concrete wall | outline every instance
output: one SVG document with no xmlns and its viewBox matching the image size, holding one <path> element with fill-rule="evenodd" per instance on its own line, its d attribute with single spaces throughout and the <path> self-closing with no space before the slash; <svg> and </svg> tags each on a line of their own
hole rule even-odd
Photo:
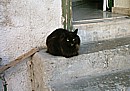
<svg viewBox="0 0 130 91">
<path fill-rule="evenodd" d="M 27 51 L 34 47 L 39 46 L 45 46 L 45 40 L 48 34 L 49 34 L 55 29 L 62 26 L 61 18 L 62 14 L 61 0 L 0 0 L 0 56 L 3 60 L 2 63 L 3 65 L 9 62 Z M 28 75 L 27 63 L 25 62 L 24 62 L 19 65 L 15 66 L 17 67 L 12 68 L 6 72 L 6 78 L 8 86 L 8 91 L 29 91 L 29 85 L 30 84 L 23 82 L 28 80 L 26 76 Z M 17 87 L 16 85 L 17 83 Z M 28 90 L 27 88 L 28 86 Z"/>
<path fill-rule="evenodd" d="M 114 7 L 119 7 L 126 8 L 130 8 L 130 0 L 114 0 Z"/>
<path fill-rule="evenodd" d="M 45 46 L 45 39 L 47 35 L 55 29 L 59 27 L 62 27 L 61 20 L 61 13 L 62 15 L 61 6 L 61 0 L 20 0 L 1 0 L 0 3 L 0 44 L 0 57 L 2 57 L 4 61 L 9 60 L 11 60 L 15 58 L 33 47 L 40 46 Z"/>
<path fill-rule="evenodd" d="M 123 14 L 128 15 L 130 15 L 130 0 L 114 0 L 114 7 L 112 8 L 112 12 L 115 13 Z"/>
</svg>

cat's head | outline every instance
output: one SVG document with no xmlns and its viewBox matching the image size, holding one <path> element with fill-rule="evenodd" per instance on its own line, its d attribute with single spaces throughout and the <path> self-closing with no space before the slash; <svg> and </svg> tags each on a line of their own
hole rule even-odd
<svg viewBox="0 0 130 91">
<path fill-rule="evenodd" d="M 80 39 L 78 35 L 77 36 L 78 30 L 77 28 L 74 32 L 69 32 L 64 35 L 63 41 L 62 41 L 64 46 L 71 48 L 75 47 L 79 47 L 80 43 Z"/>
</svg>

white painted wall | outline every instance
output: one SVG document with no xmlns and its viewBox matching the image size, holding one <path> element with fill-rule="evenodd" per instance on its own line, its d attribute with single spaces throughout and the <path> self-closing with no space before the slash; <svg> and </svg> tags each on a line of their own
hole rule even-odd
<svg viewBox="0 0 130 91">
<path fill-rule="evenodd" d="M 34 47 L 39 46 L 45 46 L 45 40 L 47 35 L 55 29 L 59 27 L 62 27 L 61 20 L 62 11 L 61 10 L 61 0 L 1 0 L 0 7 L 0 57 L 2 57 L 5 63 L 6 59 L 8 61 L 12 60 L 18 56 Z"/>
<path fill-rule="evenodd" d="M 16 58 L 22 54 L 26 52 L 32 48 L 38 46 L 45 46 L 45 42 L 46 38 L 53 30 L 62 26 L 61 18 L 62 14 L 61 0 L 0 0 L 0 56 L 3 60 L 2 63 L 3 65 L 6 64 L 12 60 Z M 29 88 L 31 88 L 31 85 L 29 81 L 28 65 L 27 61 L 24 61 L 24 62 L 12 68 L 11 68 L 7 71 L 6 72 L 5 76 L 7 81 L 8 91 L 33 91 Z"/>
</svg>

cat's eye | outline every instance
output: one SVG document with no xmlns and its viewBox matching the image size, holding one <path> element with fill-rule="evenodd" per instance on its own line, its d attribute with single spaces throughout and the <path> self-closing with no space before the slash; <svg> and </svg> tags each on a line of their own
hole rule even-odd
<svg viewBox="0 0 130 91">
<path fill-rule="evenodd" d="M 69 41 L 69 39 L 66 40 Z"/>
<path fill-rule="evenodd" d="M 72 40 L 75 41 L 75 39 Z"/>
</svg>

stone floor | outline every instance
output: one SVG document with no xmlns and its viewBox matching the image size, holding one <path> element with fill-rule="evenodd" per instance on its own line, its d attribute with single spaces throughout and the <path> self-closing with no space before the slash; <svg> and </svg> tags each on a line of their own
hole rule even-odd
<svg viewBox="0 0 130 91">
<path fill-rule="evenodd" d="M 57 86 L 54 87 L 55 91 L 130 91 L 130 69 L 128 70 L 126 70 L 115 73 L 108 74 L 99 76 L 95 76 L 87 78 L 84 77 L 77 80 L 76 81 L 65 84 L 61 84 Z"/>
</svg>

